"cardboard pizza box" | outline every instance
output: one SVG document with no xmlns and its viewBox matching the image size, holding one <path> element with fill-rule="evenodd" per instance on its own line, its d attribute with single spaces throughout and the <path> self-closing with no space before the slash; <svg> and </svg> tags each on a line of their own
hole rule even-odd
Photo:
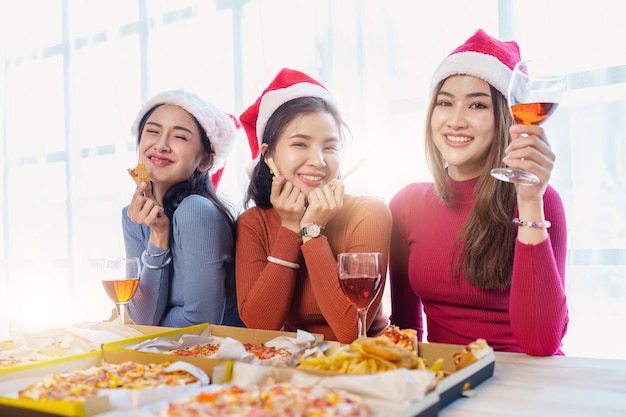
<svg viewBox="0 0 626 417">
<path fill-rule="evenodd" d="M 393 414 L 392 417 L 432 417 L 437 416 L 439 411 L 459 398 L 472 395 L 470 390 L 493 376 L 495 368 L 495 357 L 493 352 L 464 368 L 456 371 L 454 355 L 463 350 L 465 346 L 461 345 L 434 343 L 425 343 L 419 342 L 418 347 L 419 356 L 425 360 L 427 366 L 431 366 L 439 359 L 443 359 L 442 370 L 452 372 L 439 381 L 434 390 L 430 392 L 421 400 L 408 405 L 405 409 Z M 300 371 L 320 376 L 333 377 L 341 374 L 324 371 L 300 370 Z M 342 346 L 333 342 L 329 352 Z"/>
<path fill-rule="evenodd" d="M 16 393 L 27 386 L 53 374 L 87 369 L 93 366 L 100 366 L 105 363 L 102 349 L 76 354 L 68 354 L 68 349 L 43 346 L 29 346 L 44 354 L 56 357 L 26 364 L 8 367 L 0 368 L 0 416 L 33 417 L 50 416 L 85 417 L 111 410 L 110 402 L 106 396 L 100 396 L 85 402 L 47 401 L 40 401 L 26 400 L 17 398 Z M 137 337 L 148 337 L 152 334 L 168 332 L 171 328 L 156 326 L 126 325 L 137 330 L 144 335 Z M 4 350 L 10 350 L 28 346 L 10 341 L 0 342 L 0 347 Z"/>
<path fill-rule="evenodd" d="M 33 384 L 50 375 L 63 372 L 69 372 L 102 365 L 103 357 L 100 351 L 87 352 L 89 353 L 78 354 L 21 366 L 16 371 L 0 374 L 0 416 L 18 416 L 22 417 L 51 416 L 84 417 L 106 411 L 110 409 L 107 397 L 99 397 L 90 402 L 79 403 L 60 401 L 37 401 L 18 399 L 14 394 L 31 384 Z"/>
<path fill-rule="evenodd" d="M 454 362 L 454 355 L 462 350 L 465 346 L 448 344 L 430 343 L 419 343 L 418 347 L 420 356 L 425 359 L 429 366 L 440 358 L 445 359 L 441 369 L 454 372 L 440 381 L 434 390 L 430 392 L 420 401 L 409 405 L 403 410 L 393 415 L 393 417 L 408 417 L 412 416 L 427 417 L 433 417 L 438 415 L 438 411 L 457 399 L 467 394 L 469 389 L 477 386 L 492 376 L 495 368 L 495 357 L 492 353 L 467 367 L 456 372 Z M 117 363 L 127 360 L 132 360 L 143 363 L 171 361 L 173 356 L 160 353 L 141 352 L 128 349 L 128 346 L 153 337 L 168 337 L 175 341 L 183 334 L 201 334 L 208 331 L 217 336 L 224 337 L 231 337 L 245 343 L 264 343 L 277 337 L 286 335 L 294 338 L 296 333 L 241 328 L 203 324 L 138 338 L 110 343 L 103 345 L 103 354 L 105 359 L 110 362 Z M 211 376 L 213 383 L 223 383 L 229 381 L 234 361 L 193 357 L 179 357 L 180 360 L 187 361 L 201 368 Z M 328 341 L 332 350 L 340 347 L 340 343 Z"/>
<path fill-rule="evenodd" d="M 285 337 L 296 338 L 298 333 L 290 332 L 244 328 L 210 324 L 206 323 L 182 328 L 172 329 L 162 332 L 103 344 L 102 349 L 104 359 L 110 363 L 121 363 L 125 361 L 132 360 L 143 364 L 169 362 L 176 360 L 184 361 L 192 364 L 205 371 L 210 378 L 212 383 L 224 383 L 229 381 L 233 360 L 184 356 L 174 356 L 163 353 L 146 352 L 130 349 L 129 346 L 152 339 L 164 339 L 176 341 L 183 335 L 194 335 L 211 334 L 215 336 L 224 338 L 229 337 L 243 343 L 262 344 L 278 337 Z M 321 335 L 313 335 L 319 339 Z"/>
<path fill-rule="evenodd" d="M 33 368 L 33 365 L 75 354 L 84 353 L 91 351 L 101 351 L 101 345 L 94 340 L 93 345 L 95 349 L 72 349 L 68 347 L 60 347 L 58 343 L 51 344 L 45 343 L 49 339 L 37 339 L 27 338 L 25 343 L 20 343 L 13 341 L 0 341 L 0 360 L 8 357 L 12 357 L 28 361 L 28 363 L 20 363 L 13 365 L 6 365 L 0 366 L 0 382 L 6 379 L 5 375 L 10 373 L 22 371 L 24 366 L 29 365 L 29 368 Z M 170 329 L 165 327 L 155 326 L 129 325 L 123 325 L 142 335 L 148 335 L 156 333 L 161 333 Z M 54 328 L 56 336 L 65 336 L 67 332 L 60 333 Z M 48 335 L 47 331 L 41 330 L 41 335 Z"/>
<path fill-rule="evenodd" d="M 11 381 L 5 381 L 2 385 L 0 396 L 0 416 L 47 417 L 89 417 L 108 412 L 114 412 L 122 415 L 129 414 L 142 407 L 183 393 L 190 389 L 195 389 L 209 383 L 208 377 L 199 369 L 190 369 L 190 364 L 180 361 L 172 361 L 175 368 L 189 370 L 200 379 L 188 385 L 175 385 L 141 389 L 104 389 L 95 397 L 85 401 L 37 400 L 20 399 L 18 394 L 20 390 L 51 376 L 57 374 L 88 369 L 95 366 L 107 365 L 100 350 L 63 358 L 33 367 L 29 371 L 13 372 Z"/>
</svg>

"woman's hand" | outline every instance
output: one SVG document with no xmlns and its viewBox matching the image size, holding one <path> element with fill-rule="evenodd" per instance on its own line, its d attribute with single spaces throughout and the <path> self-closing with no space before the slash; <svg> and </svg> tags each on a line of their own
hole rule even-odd
<svg viewBox="0 0 626 417">
<path fill-rule="evenodd" d="M 540 126 L 530 125 L 518 125 L 511 126 L 510 130 L 512 137 L 512 141 L 505 150 L 505 157 L 502 161 L 508 166 L 514 168 L 520 168 L 528 172 L 536 175 L 539 179 L 539 183 L 535 185 L 517 185 L 518 200 L 537 201 L 542 200 L 543 196 L 551 175 L 556 157 L 546 139 L 544 130 Z"/>
<path fill-rule="evenodd" d="M 297 233 L 300 229 L 300 221 L 305 212 L 305 204 L 306 196 L 302 193 L 300 189 L 296 187 L 282 176 L 278 176 L 273 179 L 271 190 L 270 201 L 273 207 L 280 216 L 282 225 Z"/>
<path fill-rule="evenodd" d="M 344 187 L 341 181 L 335 179 L 325 184 L 322 188 L 317 188 L 310 192 L 308 196 L 308 206 L 300 222 L 300 227 L 304 227 L 312 223 L 324 227 L 337 213 L 343 207 Z"/>
<path fill-rule="evenodd" d="M 143 181 L 138 187 L 132 198 L 128 211 L 128 215 L 132 221 L 145 225 L 151 228 L 151 235 L 150 240 L 152 244 L 164 250 L 169 248 L 169 236 L 170 222 L 163 209 L 158 203 L 153 195 L 149 185 Z"/>
</svg>

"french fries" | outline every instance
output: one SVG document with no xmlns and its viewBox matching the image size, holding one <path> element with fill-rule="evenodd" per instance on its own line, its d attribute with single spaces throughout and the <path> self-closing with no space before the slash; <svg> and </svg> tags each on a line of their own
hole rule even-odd
<svg viewBox="0 0 626 417">
<path fill-rule="evenodd" d="M 436 379 L 441 379 L 444 375 L 441 369 L 444 359 L 440 358 L 429 368 L 423 358 L 418 357 L 413 350 L 398 346 L 386 337 L 378 337 L 376 338 L 361 338 L 348 345 L 344 345 L 327 355 L 321 353 L 302 359 L 299 364 L 299 368 L 308 370 L 323 371 L 350 374 L 373 374 L 402 368 L 428 370 L 437 373 Z"/>
<path fill-rule="evenodd" d="M 272 158 L 268 158 L 267 161 L 268 166 L 269 166 L 272 171 L 272 172 L 276 177 L 280 176 L 280 174 L 278 169 Z"/>
</svg>

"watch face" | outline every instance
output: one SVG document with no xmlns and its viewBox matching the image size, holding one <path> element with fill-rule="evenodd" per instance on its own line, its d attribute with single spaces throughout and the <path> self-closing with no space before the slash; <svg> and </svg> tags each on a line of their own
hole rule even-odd
<svg viewBox="0 0 626 417">
<path fill-rule="evenodd" d="M 319 226 L 315 224 L 312 224 L 307 226 L 307 236 L 314 237 L 318 237 L 320 234 L 320 226 Z"/>
</svg>

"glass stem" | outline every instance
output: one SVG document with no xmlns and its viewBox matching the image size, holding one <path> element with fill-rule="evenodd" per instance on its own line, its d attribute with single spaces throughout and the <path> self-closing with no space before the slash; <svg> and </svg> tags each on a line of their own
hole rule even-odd
<svg viewBox="0 0 626 417">
<path fill-rule="evenodd" d="M 124 324 L 126 323 L 126 304 L 119 303 L 121 304 L 116 304 L 117 312 L 121 320 L 121 323 Z"/>
<path fill-rule="evenodd" d="M 368 309 L 366 308 L 357 308 L 358 330 L 358 338 L 365 337 L 367 336 L 367 315 Z"/>
</svg>

